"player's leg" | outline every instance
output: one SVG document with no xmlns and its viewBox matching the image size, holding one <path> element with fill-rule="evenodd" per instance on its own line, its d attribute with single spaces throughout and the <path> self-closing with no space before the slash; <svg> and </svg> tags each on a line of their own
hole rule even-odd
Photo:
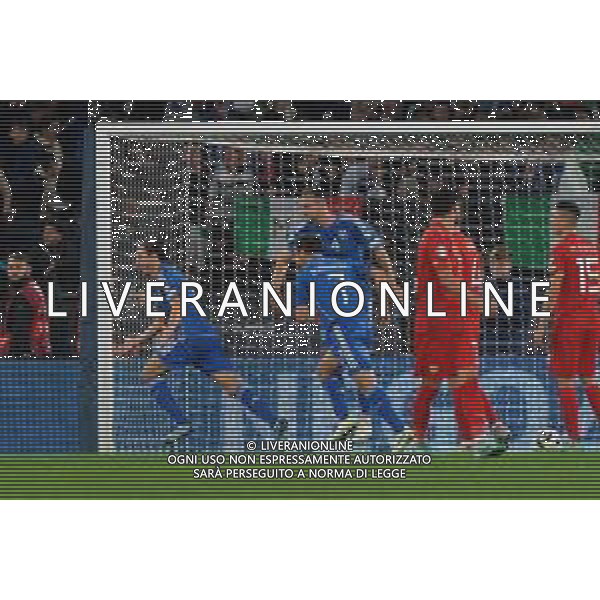
<svg viewBox="0 0 600 600">
<path fill-rule="evenodd" d="M 190 364 L 217 383 L 226 395 L 239 401 L 258 418 L 268 424 L 271 429 L 279 436 L 283 434 L 287 426 L 283 427 L 284 423 L 278 419 L 276 414 L 267 401 L 259 396 L 248 384 L 232 361 L 226 354 L 220 336 L 215 334 L 195 337 L 192 342 L 192 349 L 190 353 Z"/>
<path fill-rule="evenodd" d="M 359 391 L 359 402 L 364 413 L 369 414 L 379 414 L 384 421 L 396 434 L 401 433 L 404 429 L 404 423 L 396 414 L 391 405 L 389 397 L 380 382 L 379 378 L 375 372 L 371 369 L 367 369 L 356 372 L 352 375 Z"/>
<path fill-rule="evenodd" d="M 364 415 L 369 416 L 368 423 L 371 423 L 370 415 L 379 415 L 382 420 L 391 428 L 394 434 L 394 439 L 392 443 L 393 450 L 398 450 L 407 444 L 405 422 L 400 418 L 392 406 L 389 397 L 381 383 L 379 378 L 373 369 L 367 368 L 354 373 L 353 378 L 359 391 L 359 401 Z M 362 435 L 365 436 L 370 436 L 370 430 Z"/>
<path fill-rule="evenodd" d="M 488 420 L 485 405 L 486 398 L 478 383 L 478 370 L 465 368 L 459 370 L 452 376 L 448 380 L 455 406 L 455 411 L 460 441 L 470 443 L 485 433 L 488 428 Z"/>
<path fill-rule="evenodd" d="M 278 418 L 276 413 L 270 405 L 268 401 L 263 398 L 254 390 L 250 387 L 245 379 L 233 366 L 228 364 L 225 369 L 220 366 L 218 370 L 213 370 L 209 373 L 212 378 L 222 389 L 225 394 L 239 401 L 246 408 L 259 419 L 266 423 L 274 432 L 279 437 L 283 435 L 287 429 L 287 423 L 283 420 Z M 203 370 L 207 370 L 206 364 Z"/>
<path fill-rule="evenodd" d="M 328 346 L 328 336 L 324 336 L 323 345 L 327 348 L 319 361 L 317 369 L 317 374 L 331 402 L 336 418 L 337 423 L 332 438 L 335 440 L 344 440 L 354 436 L 361 421 L 360 416 L 355 413 L 351 414 L 348 395 L 346 391 L 343 378 L 344 374 L 344 366 L 342 362 Z"/>
<path fill-rule="evenodd" d="M 371 334 L 372 330 L 370 320 L 355 318 L 342 323 L 336 323 L 331 329 L 330 336 L 331 350 L 343 367 L 351 376 L 358 389 L 358 400 L 361 408 L 362 416 L 356 432 L 356 437 L 367 439 L 371 437 L 372 427 L 372 418 L 374 414 L 379 414 L 382 418 L 392 429 L 396 435 L 404 431 L 404 424 L 394 411 L 392 407 L 388 396 L 373 368 L 371 356 L 372 339 Z"/>
<path fill-rule="evenodd" d="M 600 351 L 600 342 L 598 334 L 595 329 L 588 331 L 589 335 L 586 338 L 581 358 L 580 371 L 587 399 L 598 421 L 600 421 L 600 387 L 595 375 L 597 362 Z"/>
<path fill-rule="evenodd" d="M 415 328 L 415 368 L 414 375 L 420 379 L 420 384 L 414 399 L 412 426 L 407 435 L 407 445 L 414 443 L 420 446 L 426 443 L 430 422 L 432 405 L 444 380 L 457 369 L 454 363 L 453 353 L 446 350 L 447 335 L 446 329 L 438 326 L 426 326 L 422 324 Z"/>
<path fill-rule="evenodd" d="M 579 412 L 577 388 L 578 388 L 578 379 L 575 377 L 558 377 L 557 381 L 560 409 L 561 419 L 570 442 L 577 443 L 579 439 Z"/>
<path fill-rule="evenodd" d="M 359 371 L 368 369 L 370 365 L 369 351 L 367 347 L 368 341 L 362 338 L 368 338 L 368 323 L 364 323 L 358 316 L 350 320 L 342 323 L 334 322 L 328 327 L 323 338 L 323 346 L 327 348 L 325 356 L 335 365 L 340 372 L 346 373 L 353 378 L 358 389 L 358 396 L 357 400 L 360 407 L 360 414 L 348 414 L 347 418 L 340 420 L 335 434 L 343 433 L 344 437 L 352 437 L 361 442 L 371 438 L 372 430 L 372 415 L 369 409 L 369 403 L 365 400 L 364 393 L 354 376 Z"/>
<path fill-rule="evenodd" d="M 429 427 L 432 405 L 440 389 L 443 379 L 437 373 L 436 367 L 430 369 L 430 374 L 423 377 L 415 398 L 413 406 L 412 434 L 416 443 L 421 444 L 425 442 Z"/>
<path fill-rule="evenodd" d="M 471 323 L 456 332 L 456 336 L 452 340 L 451 357 L 451 363 L 447 370 L 448 380 L 455 406 L 455 413 L 458 427 L 459 437 L 464 446 L 484 455 L 501 453 L 507 449 L 508 435 L 500 435 L 494 426 L 499 420 L 488 396 L 482 388 L 479 381 L 480 359 L 480 331 L 479 324 Z"/>
<path fill-rule="evenodd" d="M 343 371 L 343 367 L 341 362 L 330 350 L 326 350 L 320 359 L 317 368 L 317 374 L 330 400 L 337 420 L 342 421 L 349 417 L 349 410 L 347 398 L 344 390 Z"/>
<path fill-rule="evenodd" d="M 460 440 L 465 448 L 472 449 L 481 454 L 499 454 L 507 449 L 507 439 L 495 435 L 490 420 L 490 399 L 480 385 L 478 367 L 472 363 L 467 366 L 462 367 L 452 376 L 448 380 L 455 406 L 455 412 Z"/>
<path fill-rule="evenodd" d="M 600 385 L 595 377 L 583 377 L 583 384 L 584 382 L 586 396 L 598 421 L 600 421 Z"/>
<path fill-rule="evenodd" d="M 150 390 L 152 395 L 158 406 L 164 410 L 169 416 L 171 423 L 171 430 L 164 440 L 166 445 L 172 445 L 186 436 L 193 430 L 190 422 L 185 413 L 175 400 L 172 394 L 169 384 L 167 375 L 170 367 L 164 363 L 162 358 L 158 357 L 152 357 L 148 359 L 143 368 L 141 376 L 142 381 Z"/>
<path fill-rule="evenodd" d="M 585 338 L 580 330 L 568 323 L 559 321 L 555 326 L 551 336 L 550 366 L 557 383 L 560 415 L 562 423 L 568 439 L 572 443 L 576 444 L 579 439 L 579 416 L 578 387 L 585 351 Z M 594 369 L 596 365 L 589 365 Z M 585 374 L 593 374 L 593 371 Z"/>
<path fill-rule="evenodd" d="M 504 421 L 503 421 L 493 405 L 489 397 L 486 393 L 483 406 L 484 412 L 491 431 L 495 438 L 501 443 L 507 443 L 511 436 L 509 428 Z"/>
</svg>

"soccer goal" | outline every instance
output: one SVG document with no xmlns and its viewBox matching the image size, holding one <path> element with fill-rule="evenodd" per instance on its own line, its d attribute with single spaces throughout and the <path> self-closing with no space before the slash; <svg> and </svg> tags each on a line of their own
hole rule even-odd
<svg viewBox="0 0 600 600">
<path fill-rule="evenodd" d="M 546 275 L 550 242 L 548 222 L 551 205 L 558 199 L 567 198 L 581 206 L 581 233 L 599 239 L 600 141 L 597 124 L 381 123 L 178 123 L 155 124 L 98 123 L 96 138 L 96 279 L 120 294 L 126 281 L 132 283 L 132 299 L 143 290 L 144 281 L 132 262 L 137 244 L 155 238 L 162 240 L 169 259 L 202 285 L 209 308 L 222 298 L 229 282 L 236 281 L 248 314 L 229 309 L 219 321 L 225 347 L 246 378 L 291 423 L 290 436 L 299 439 L 326 439 L 331 433 L 335 418 L 315 375 L 319 348 L 319 327 L 272 315 L 262 315 L 260 284 L 271 279 L 274 261 L 285 246 L 288 231 L 304 221 L 297 199 L 304 193 L 317 190 L 332 211 L 347 213 L 366 222 L 381 234 L 399 280 L 412 282 L 419 238 L 429 218 L 428 196 L 437 186 L 453 187 L 465 197 L 464 227 L 487 259 L 500 249 L 510 260 L 513 276 L 523 284 Z M 119 317 L 114 318 L 99 289 L 97 317 L 98 367 L 98 438 L 100 451 L 156 451 L 166 422 L 138 378 L 143 358 L 114 358 L 114 342 L 148 325 L 141 302 L 128 301 Z M 485 332 L 481 343 L 484 357 L 483 380 L 513 428 L 526 441 L 533 430 L 551 421 L 550 390 L 541 356 L 532 355 L 528 346 L 528 323 L 526 319 Z M 195 430 L 186 443 L 190 450 L 242 450 L 242 441 L 267 435 L 236 403 L 225 399 L 209 379 L 192 370 L 172 374 L 173 388 L 180 403 L 193 418 Z M 410 318 L 395 317 L 379 325 L 374 355 L 398 413 L 407 414 L 416 385 L 411 372 L 412 335 Z M 442 448 L 453 445 L 451 404 L 441 400 L 434 416 L 434 441 Z M 375 447 L 384 449 L 389 432 L 376 424 Z"/>
</svg>

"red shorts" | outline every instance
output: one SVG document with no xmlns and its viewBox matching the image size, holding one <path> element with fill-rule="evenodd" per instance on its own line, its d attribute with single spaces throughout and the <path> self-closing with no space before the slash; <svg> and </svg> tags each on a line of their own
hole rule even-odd
<svg viewBox="0 0 600 600">
<path fill-rule="evenodd" d="M 444 378 L 455 376 L 459 371 L 467 369 L 478 370 L 480 366 L 480 334 L 479 327 L 466 326 L 460 330 L 454 327 L 443 327 L 436 324 L 436 326 L 417 326 L 415 333 L 415 375 L 420 377 L 433 376 Z"/>
<path fill-rule="evenodd" d="M 553 374 L 558 377 L 591 377 L 595 375 L 600 348 L 600 333 L 598 324 L 593 322 L 585 323 L 581 321 L 565 320 L 558 319 L 555 324 L 552 331 L 550 349 L 550 367 Z"/>
</svg>

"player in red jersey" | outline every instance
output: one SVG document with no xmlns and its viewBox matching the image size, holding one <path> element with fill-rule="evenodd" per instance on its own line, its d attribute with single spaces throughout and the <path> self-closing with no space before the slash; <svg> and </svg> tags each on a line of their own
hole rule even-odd
<svg viewBox="0 0 600 600">
<path fill-rule="evenodd" d="M 483 271 L 481 256 L 468 236 L 462 233 L 458 225 L 461 219 L 462 207 L 459 197 L 451 191 L 439 191 L 432 198 L 432 218 L 420 241 L 417 262 L 417 306 L 415 324 L 415 373 L 422 381 L 414 403 L 412 441 L 420 446 L 426 439 L 431 407 L 443 381 L 447 380 L 452 392 L 460 441 L 467 448 L 472 448 L 483 453 L 497 453 L 506 449 L 506 431 L 479 383 L 479 345 L 481 324 Z M 429 291 L 433 292 L 433 303 L 429 298 Z M 461 288 L 466 292 L 463 298 Z"/>
<path fill-rule="evenodd" d="M 582 382 L 588 399 L 596 416 L 600 421 L 600 390 L 596 376 L 596 369 L 600 348 L 600 256 L 598 244 L 575 233 L 580 213 L 576 203 L 562 200 L 554 208 L 551 215 L 551 233 L 556 241 L 551 252 L 550 271 L 550 290 L 548 310 L 551 314 L 551 320 L 540 318 L 535 334 L 534 341 L 537 346 L 542 346 L 548 324 L 550 331 L 550 369 L 557 381 L 561 417 L 570 444 L 577 444 L 580 438 L 578 415 L 578 386 Z M 553 436 L 542 436 L 538 442 L 542 447 L 557 444 Z"/>
</svg>

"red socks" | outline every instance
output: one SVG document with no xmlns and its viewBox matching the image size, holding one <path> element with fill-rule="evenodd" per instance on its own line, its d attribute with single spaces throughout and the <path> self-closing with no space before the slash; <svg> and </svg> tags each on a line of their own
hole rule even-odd
<svg viewBox="0 0 600 600">
<path fill-rule="evenodd" d="M 484 393 L 483 407 L 485 414 L 489 424 L 491 425 L 499 422 L 500 419 L 497 413 L 493 407 L 491 402 L 489 398 Z"/>
<path fill-rule="evenodd" d="M 578 400 L 576 388 L 566 388 L 559 388 L 559 397 L 562 420 L 565 426 L 568 435 L 571 440 L 575 441 L 579 440 L 578 412 Z"/>
<path fill-rule="evenodd" d="M 600 388 L 596 385 L 588 385 L 585 389 L 587 398 L 597 418 L 600 422 Z"/>
<path fill-rule="evenodd" d="M 484 433 L 488 428 L 489 422 L 488 417 L 495 414 L 490 404 L 487 396 L 483 391 L 476 380 L 471 380 L 453 390 L 453 395 L 455 406 L 455 413 L 458 427 L 459 437 L 462 441 L 471 441 Z"/>
<path fill-rule="evenodd" d="M 421 387 L 415 399 L 413 410 L 413 428 L 415 432 L 415 437 L 419 440 L 423 440 L 425 439 L 430 419 L 431 406 L 438 392 L 438 387 Z"/>
</svg>

